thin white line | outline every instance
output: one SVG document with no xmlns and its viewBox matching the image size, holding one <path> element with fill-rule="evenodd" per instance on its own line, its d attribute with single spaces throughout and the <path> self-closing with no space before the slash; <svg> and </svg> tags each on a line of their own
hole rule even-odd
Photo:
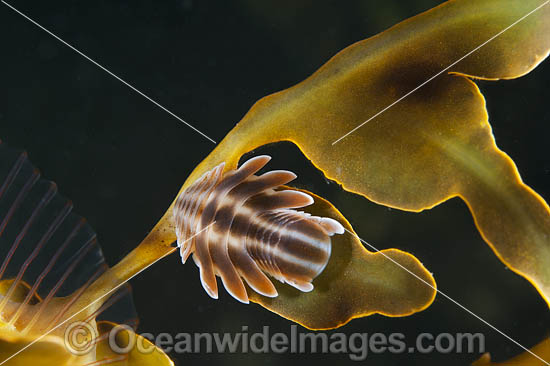
<svg viewBox="0 0 550 366">
<path fill-rule="evenodd" d="M 2 0 L 1 2 L 8 7 L 56 39 L 98 67 L 142 96 L 181 122 L 213 143 L 216 144 L 216 141 L 211 138 L 163 106 L 136 88 L 97 62 L 50 31 L 29 17 L 6 2 L 7 1 Z"/>
<path fill-rule="evenodd" d="M 131 276 L 123 282 L 113 288 L 109 291 L 93 301 L 89 304 L 66 319 L 65 320 L 49 330 L 15 353 L 0 363 L 0 366 L 2 365 L 39 341 L 52 332 L 66 323 L 77 315 L 84 311 L 99 301 L 103 298 L 107 296 L 138 275 L 142 272 L 150 267 L 159 261 L 177 250 L 179 248 L 173 248 L 169 252 L 157 259 Z M 198 235 L 202 232 L 207 229 L 217 221 L 215 221 L 210 224 L 195 234 L 184 241 L 184 243 Z"/>
<path fill-rule="evenodd" d="M 337 143 L 351 134 L 366 124 L 410 95 L 446 71 L 490 42 L 501 35 L 508 30 L 535 12 L 539 10 L 550 2 L 550 0 L 548 0 L 510 25 L 489 39 L 466 54 L 430 78 L 418 86 L 383 109 L 362 123 L 339 138 L 332 143 L 333 147 Z"/>
<path fill-rule="evenodd" d="M 373 249 L 374 251 L 379 253 L 392 262 L 434 290 L 438 293 L 446 298 L 491 328 L 496 331 L 509 340 L 536 358 L 541 361 L 546 365 L 550 366 L 550 363 L 549 363 L 530 350 L 519 343 L 505 333 L 500 330 L 455 300 L 446 294 L 436 288 L 413 272 L 408 269 L 399 263 L 376 248 L 372 245 L 361 238 L 356 234 L 346 229 L 347 232 L 356 237 L 363 243 Z"/>
</svg>

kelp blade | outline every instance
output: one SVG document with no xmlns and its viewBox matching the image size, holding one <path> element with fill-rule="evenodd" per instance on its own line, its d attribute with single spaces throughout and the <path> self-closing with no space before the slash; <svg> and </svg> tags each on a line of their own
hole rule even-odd
<svg viewBox="0 0 550 366">
<path fill-rule="evenodd" d="M 345 189 L 387 206 L 412 211 L 428 209 L 453 197 L 461 197 L 468 204 L 480 233 L 501 260 L 510 268 L 530 281 L 550 305 L 550 209 L 542 198 L 523 183 L 512 160 L 496 146 L 489 123 L 484 99 L 477 86 L 465 76 L 487 79 L 510 79 L 526 74 L 546 58 L 550 49 L 550 5 L 541 0 L 454 0 L 407 20 L 374 37 L 359 42 L 343 50 L 302 83 L 261 99 L 190 176 L 182 190 L 206 171 L 225 160 L 227 169 L 233 169 L 243 154 L 265 144 L 286 140 L 295 143 L 309 160 L 329 178 L 342 184 Z M 407 97 L 341 140 L 340 138 L 481 45 L 479 49 Z"/>
<path fill-rule="evenodd" d="M 492 362 L 490 354 L 486 353 L 478 360 L 471 365 L 474 366 L 546 366 L 550 360 L 550 338 L 546 338 L 538 344 L 531 348 L 529 353 L 526 351 L 504 362 Z M 533 355 L 539 356 L 537 358 Z"/>
<path fill-rule="evenodd" d="M 547 56 L 550 45 L 550 6 L 541 7 L 544 1 L 486 0 L 454 0 L 407 20 L 376 36 L 357 43 L 341 51 L 309 78 L 296 86 L 261 99 L 190 175 L 182 187 L 180 193 L 204 173 L 224 161 L 227 170 L 236 168 L 241 156 L 263 145 L 280 141 L 291 141 L 329 178 L 342 184 L 346 190 L 362 195 L 375 202 L 404 210 L 419 211 L 430 208 L 453 197 L 460 196 L 467 202 L 483 236 L 503 262 L 533 283 L 548 302 L 550 293 L 549 209 L 543 199 L 523 184 L 512 161 L 496 147 L 489 123 L 484 99 L 475 84 L 465 76 L 490 79 L 519 77 L 533 69 Z M 110 271 L 98 288 L 104 286 L 108 280 L 124 280 L 171 251 L 170 244 L 176 239 L 171 207 L 139 246 Z M 459 59 L 512 25 L 514 30 L 503 33 L 457 64 L 341 141 L 333 145 L 335 141 Z"/>
</svg>

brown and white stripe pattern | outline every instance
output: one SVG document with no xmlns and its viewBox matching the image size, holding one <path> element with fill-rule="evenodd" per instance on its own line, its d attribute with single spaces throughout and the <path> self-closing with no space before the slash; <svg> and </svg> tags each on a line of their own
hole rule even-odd
<svg viewBox="0 0 550 366">
<path fill-rule="evenodd" d="M 253 289 L 260 294 L 271 297 L 277 296 L 277 291 L 266 274 L 282 282 L 287 283 L 304 292 L 313 290 L 312 280 L 321 273 L 327 264 L 331 251 L 331 235 L 344 233 L 342 225 L 333 219 L 313 216 L 293 209 L 313 204 L 313 198 L 307 194 L 292 190 L 274 190 L 296 178 L 294 173 L 282 170 L 268 172 L 259 176 L 253 175 L 272 159 L 268 156 L 258 156 L 247 161 L 238 169 L 225 172 L 223 163 L 207 172 L 190 186 L 178 197 L 174 207 L 177 241 L 183 264 L 192 252 L 193 258 L 200 270 L 201 283 L 208 294 L 214 298 L 218 297 L 216 274 L 220 277 L 227 291 L 240 302 L 248 303 L 248 297 L 242 278 Z"/>
</svg>

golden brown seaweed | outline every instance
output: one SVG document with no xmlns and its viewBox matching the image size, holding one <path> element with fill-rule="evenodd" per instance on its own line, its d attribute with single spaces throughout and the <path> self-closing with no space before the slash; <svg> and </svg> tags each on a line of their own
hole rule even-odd
<svg viewBox="0 0 550 366">
<path fill-rule="evenodd" d="M 453 197 L 461 197 L 469 206 L 479 230 L 499 258 L 513 270 L 528 279 L 548 302 L 550 295 L 550 210 L 544 200 L 523 183 L 512 160 L 497 148 L 490 127 L 484 99 L 476 85 L 467 78 L 505 79 L 518 77 L 530 71 L 548 55 L 550 44 L 550 6 L 543 7 L 411 95 L 336 144 L 336 140 L 539 6 L 544 1 L 486 0 L 454 0 L 407 20 L 380 34 L 344 49 L 302 83 L 259 100 L 240 122 L 193 172 L 183 186 L 182 191 L 207 171 L 224 161 L 227 169 L 234 169 L 243 154 L 265 144 L 284 140 L 294 142 L 309 160 L 329 178 L 343 185 L 345 189 L 384 205 L 410 211 L 429 209 Z M 381 282 L 377 296 L 364 290 L 369 281 L 382 279 L 400 287 L 416 280 L 387 260 L 385 265 L 370 267 L 368 277 L 344 278 L 345 268 L 360 267 L 380 254 L 368 254 L 362 249 L 333 256 L 334 265 L 344 270 L 325 273 L 324 283 L 348 281 L 343 290 L 357 286 L 355 296 L 333 299 L 343 311 L 329 312 L 330 304 L 324 304 L 325 317 L 320 324 L 315 316 L 320 308 L 306 297 L 297 299 L 286 288 L 276 300 L 254 299 L 263 305 L 282 315 L 311 328 L 327 328 L 342 324 L 350 318 L 375 312 L 391 315 L 408 315 L 429 305 L 433 299 L 431 290 L 399 292 L 393 300 L 404 305 L 401 309 L 383 310 L 392 300 Z M 172 206 L 141 245 L 98 282 L 89 293 L 96 294 L 108 287 L 109 281 L 123 281 L 172 250 L 169 246 L 175 239 Z M 431 277 L 413 256 L 404 264 L 431 281 Z M 359 248 L 354 236 L 343 236 L 347 242 L 334 245 L 346 248 Z M 329 203 L 319 200 L 325 210 L 342 222 L 346 222 Z"/>
<path fill-rule="evenodd" d="M 492 362 L 491 357 L 489 353 L 485 353 L 482 357 L 472 364 L 472 366 L 515 366 L 513 365 L 522 366 L 544 366 L 548 364 L 543 361 L 550 362 L 550 338 L 547 338 L 530 349 L 530 351 L 542 359 L 540 359 L 534 356 L 529 352 L 525 352 L 504 362 Z"/>
<path fill-rule="evenodd" d="M 423 211 L 458 195 L 466 202 L 484 239 L 507 266 L 530 281 L 550 305 L 550 209 L 542 198 L 523 183 L 512 160 L 496 146 L 489 123 L 484 99 L 476 85 L 465 76 L 487 79 L 510 79 L 526 74 L 547 57 L 550 49 L 550 5 L 544 6 L 423 87 L 334 145 L 336 140 L 463 56 L 544 3 L 543 1 L 487 0 L 458 0 L 445 3 L 429 11 L 407 20 L 378 35 L 350 46 L 339 53 L 310 77 L 296 86 L 261 99 L 190 176 L 184 187 L 205 171 L 224 160 L 229 168 L 234 167 L 242 154 L 265 144 L 285 140 L 293 142 L 329 178 L 342 184 L 345 189 L 387 206 L 412 211 Z"/>
</svg>

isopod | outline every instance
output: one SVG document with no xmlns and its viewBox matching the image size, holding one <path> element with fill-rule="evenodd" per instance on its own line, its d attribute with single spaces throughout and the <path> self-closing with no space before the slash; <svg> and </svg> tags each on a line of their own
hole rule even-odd
<svg viewBox="0 0 550 366">
<path fill-rule="evenodd" d="M 326 268 L 331 252 L 331 236 L 344 233 L 344 227 L 334 219 L 315 216 L 295 209 L 313 204 L 314 200 L 310 195 L 298 191 L 278 188 L 296 178 L 294 173 L 284 170 L 270 171 L 259 176 L 255 175 L 271 158 L 267 154 L 249 159 L 237 169 L 224 172 L 224 162 L 204 174 L 178 196 L 174 207 L 177 241 L 183 264 L 192 253 L 194 261 L 200 270 L 200 280 L 207 293 L 213 298 L 218 298 L 216 275 L 220 277 L 227 291 L 240 302 L 248 303 L 248 295 L 242 279 L 258 294 L 275 298 L 278 294 L 269 276 L 305 292 L 313 290 L 312 280 Z"/>
</svg>

